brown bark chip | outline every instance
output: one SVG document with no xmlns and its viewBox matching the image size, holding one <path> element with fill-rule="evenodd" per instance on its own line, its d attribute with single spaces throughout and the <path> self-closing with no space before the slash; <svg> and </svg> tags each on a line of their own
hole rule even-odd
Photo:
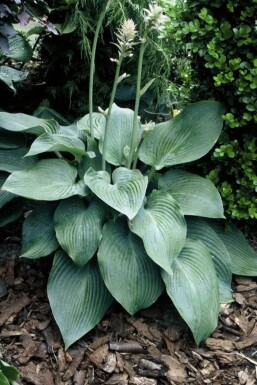
<svg viewBox="0 0 257 385">
<path fill-rule="evenodd" d="M 8 320 L 11 316 L 15 316 L 25 307 L 29 305 L 31 301 L 28 296 L 24 293 L 22 293 L 11 299 L 8 297 L 5 301 L 1 303 L 0 312 L 0 326 L 3 326 Z"/>
</svg>

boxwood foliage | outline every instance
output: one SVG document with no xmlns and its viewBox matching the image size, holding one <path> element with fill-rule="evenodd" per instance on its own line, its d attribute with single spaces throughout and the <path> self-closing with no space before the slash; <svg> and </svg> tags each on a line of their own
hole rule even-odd
<svg viewBox="0 0 257 385">
<path fill-rule="evenodd" d="M 192 101 L 199 100 L 206 96 L 213 97 L 223 101 L 227 108 L 224 118 L 226 123 L 224 132 L 210 157 L 200 166 L 208 176 L 217 186 L 223 199 L 226 213 L 233 218 L 240 219 L 257 218 L 257 174 L 256 169 L 257 153 L 256 149 L 257 109 L 257 37 L 256 14 L 256 0 L 251 0 L 246 3 L 242 0 L 198 0 L 178 1 L 174 8 L 166 0 L 162 2 L 173 17 L 173 22 L 166 30 L 166 37 L 175 38 L 178 45 L 184 47 L 177 55 L 186 59 L 188 72 L 182 80 L 183 97 Z"/>
</svg>

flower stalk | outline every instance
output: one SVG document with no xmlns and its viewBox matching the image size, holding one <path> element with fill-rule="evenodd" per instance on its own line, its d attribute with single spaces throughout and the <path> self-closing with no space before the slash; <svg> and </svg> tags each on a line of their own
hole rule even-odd
<svg viewBox="0 0 257 385">
<path fill-rule="evenodd" d="M 92 139 L 94 138 L 93 117 L 93 90 L 94 80 L 95 64 L 95 60 L 97 44 L 100 30 L 102 26 L 105 15 L 112 0 L 107 0 L 104 4 L 103 8 L 100 14 L 97 24 L 94 36 L 91 55 L 90 69 L 89 86 L 89 114 L 90 134 Z"/>
</svg>

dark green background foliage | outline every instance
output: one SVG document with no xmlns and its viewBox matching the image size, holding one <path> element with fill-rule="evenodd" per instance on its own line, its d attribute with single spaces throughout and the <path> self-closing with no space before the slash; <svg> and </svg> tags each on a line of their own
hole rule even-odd
<svg viewBox="0 0 257 385">
<path fill-rule="evenodd" d="M 178 56 L 184 58 L 191 70 L 187 74 L 186 78 L 182 79 L 181 86 L 184 91 L 184 101 L 214 98 L 225 103 L 227 111 L 224 117 L 226 122 L 225 131 L 211 157 L 206 158 L 200 166 L 209 177 L 218 187 L 223 198 L 227 214 L 237 219 L 257 219 L 257 173 L 256 169 L 257 153 L 256 148 L 257 112 L 257 28 L 255 19 L 257 4 L 256 0 L 247 1 L 239 0 L 220 0 L 210 1 L 204 0 L 194 1 L 190 0 L 185 3 L 179 1 L 176 8 L 171 11 L 177 16 L 167 32 L 169 37 L 175 39 L 178 44 L 183 47 Z"/>
</svg>

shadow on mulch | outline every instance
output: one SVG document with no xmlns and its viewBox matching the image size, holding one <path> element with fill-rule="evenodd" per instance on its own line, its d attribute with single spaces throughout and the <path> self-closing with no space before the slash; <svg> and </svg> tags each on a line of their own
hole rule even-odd
<svg viewBox="0 0 257 385">
<path fill-rule="evenodd" d="M 58 329 L 53 319 L 46 295 L 46 285 L 51 259 L 45 258 L 41 260 L 33 261 L 17 258 L 20 250 L 20 238 L 18 233 L 13 236 L 13 232 L 0 239 L 0 294 L 0 358 L 16 366 L 21 372 L 21 385 L 89 385 L 104 384 L 108 385 L 211 384 L 215 385 L 256 384 L 257 372 L 257 279 L 238 277 L 234 277 L 233 285 L 235 302 L 228 305 L 222 305 L 218 325 L 212 336 L 197 348 L 187 327 L 182 321 L 166 295 L 162 296 L 154 306 L 140 312 L 134 317 L 129 316 L 118 304 L 114 304 L 101 322 L 88 334 L 65 351 Z"/>
</svg>

